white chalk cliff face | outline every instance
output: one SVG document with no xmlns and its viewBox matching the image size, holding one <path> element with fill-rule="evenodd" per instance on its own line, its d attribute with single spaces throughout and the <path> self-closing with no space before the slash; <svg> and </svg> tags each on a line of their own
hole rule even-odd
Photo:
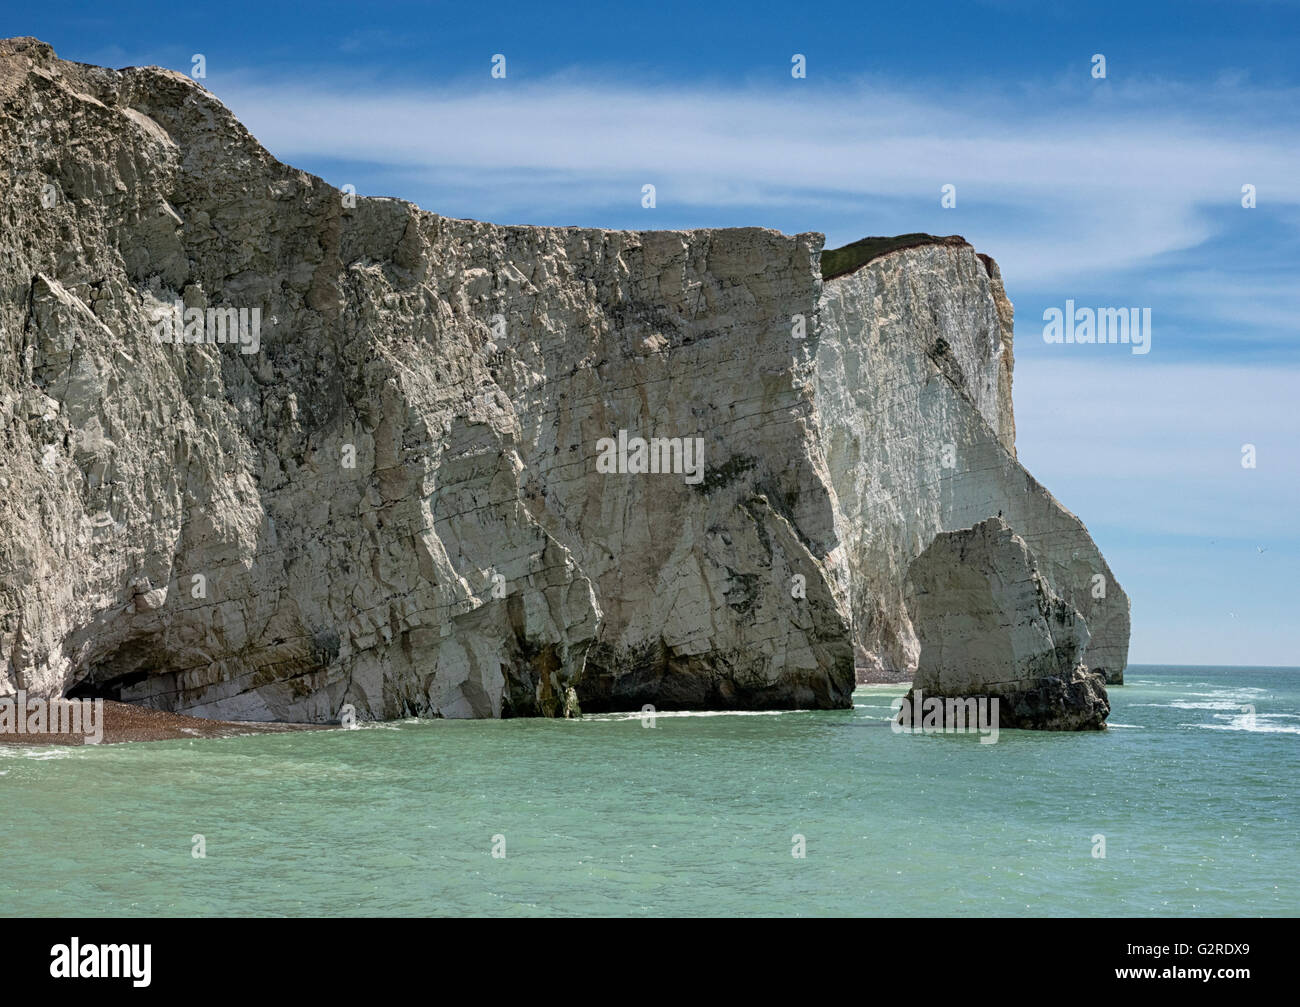
<svg viewBox="0 0 1300 1007">
<path fill-rule="evenodd" d="M 1129 644 L 1129 602 L 1084 526 L 1016 461 L 1011 397 L 1012 312 L 996 262 L 962 243 L 929 245 L 892 252 L 825 284 L 821 298 L 821 335 L 816 361 L 818 419 L 837 502 L 837 522 L 849 569 L 852 618 L 859 666 L 905 679 L 916 670 L 920 645 L 904 605 L 904 582 L 909 565 L 940 532 L 966 528 L 999 513 L 1033 551 L 1050 586 L 1084 616 L 1092 635 L 1086 662 L 1112 683 L 1121 683 Z"/>
<path fill-rule="evenodd" d="M 562 715 L 569 687 L 586 709 L 848 706 L 859 662 L 907 673 L 918 649 L 902 598 L 904 572 L 937 532 L 1002 511 L 1094 632 L 1087 657 L 1118 677 L 1127 647 L 1127 602 L 1083 528 L 1015 463 L 1010 398 L 1010 312 L 993 266 L 962 244 L 897 251 L 823 285 L 820 236 L 747 229 L 658 233 L 501 226 L 437 216 L 395 199 L 348 197 L 319 179 L 276 162 L 200 84 L 157 67 L 114 70 L 63 62 L 35 39 L 0 41 L 0 181 L 5 187 L 0 272 L 0 693 L 95 694 L 216 718 L 330 721 L 349 703 L 361 717 Z M 621 434 L 702 444 L 703 473 L 640 471 L 634 449 L 613 472 L 602 471 L 600 442 Z M 167 318 L 201 319 L 208 339 L 228 308 L 244 314 L 244 342 L 168 342 Z M 1105 599 L 1083 598 L 1096 572 L 1107 578 Z M 957 445 L 953 467 L 932 468 L 944 443 Z"/>
</svg>

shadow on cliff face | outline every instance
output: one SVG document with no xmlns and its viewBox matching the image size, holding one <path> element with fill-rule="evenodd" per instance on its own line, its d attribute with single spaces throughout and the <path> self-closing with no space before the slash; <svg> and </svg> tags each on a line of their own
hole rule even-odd
<svg viewBox="0 0 1300 1007">
<path fill-rule="evenodd" d="M 830 676 L 822 669 L 810 669 L 806 676 L 786 671 L 777 681 L 765 680 L 761 674 L 763 665 L 757 661 L 752 668 L 737 668 L 720 664 L 712 654 L 693 657 L 673 656 L 661 641 L 632 654 L 601 643 L 592 647 L 577 687 L 584 713 L 640 711 L 646 704 L 663 711 L 740 709 L 750 710 L 851 708 L 854 678 L 852 652 L 846 645 Z"/>
<path fill-rule="evenodd" d="M 123 692 L 144 681 L 149 677 L 150 672 L 146 669 L 123 674 L 113 678 L 98 680 L 90 678 L 83 680 L 68 690 L 64 698 L 69 699 L 102 699 L 117 702 L 123 702 Z"/>
<path fill-rule="evenodd" d="M 65 699 L 102 699 L 119 702 L 126 702 L 136 688 L 148 680 L 155 669 L 168 666 L 168 657 L 152 635 L 127 640 L 103 658 L 89 662 L 87 673 L 66 691 Z"/>
</svg>

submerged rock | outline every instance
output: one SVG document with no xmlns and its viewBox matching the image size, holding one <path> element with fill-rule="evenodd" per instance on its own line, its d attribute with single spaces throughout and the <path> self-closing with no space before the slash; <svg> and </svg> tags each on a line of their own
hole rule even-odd
<svg viewBox="0 0 1300 1007">
<path fill-rule="evenodd" d="M 998 727 L 1073 730 L 1103 728 L 1110 709 L 1102 675 L 1089 670 L 1082 660 L 1091 635 L 1082 616 L 1050 588 L 1028 546 L 1002 518 L 993 517 L 965 530 L 940 533 L 908 568 L 906 601 L 920 641 L 919 663 L 905 710 L 913 710 L 915 696 L 999 699 Z"/>
</svg>

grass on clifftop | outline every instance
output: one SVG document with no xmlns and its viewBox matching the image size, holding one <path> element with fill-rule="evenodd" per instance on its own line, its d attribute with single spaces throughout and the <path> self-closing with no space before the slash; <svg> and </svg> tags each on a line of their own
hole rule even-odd
<svg viewBox="0 0 1300 1007">
<path fill-rule="evenodd" d="M 959 235 L 941 237 L 923 233 L 910 233 L 891 237 L 867 237 L 837 249 L 823 251 L 821 257 L 821 271 L 823 279 L 827 280 L 852 272 L 876 258 L 893 251 L 930 244 L 951 245 L 963 245 L 968 243 Z"/>
</svg>

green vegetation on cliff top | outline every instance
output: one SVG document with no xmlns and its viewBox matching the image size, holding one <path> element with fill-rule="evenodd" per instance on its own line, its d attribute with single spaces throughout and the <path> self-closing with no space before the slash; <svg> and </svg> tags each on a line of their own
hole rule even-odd
<svg viewBox="0 0 1300 1007">
<path fill-rule="evenodd" d="M 823 279 L 827 280 L 852 272 L 876 258 L 893 251 L 930 244 L 953 245 L 963 245 L 968 243 L 961 236 L 955 235 L 941 237 L 923 233 L 910 233 L 891 237 L 867 237 L 837 249 L 823 251 L 821 257 L 821 271 Z"/>
</svg>

